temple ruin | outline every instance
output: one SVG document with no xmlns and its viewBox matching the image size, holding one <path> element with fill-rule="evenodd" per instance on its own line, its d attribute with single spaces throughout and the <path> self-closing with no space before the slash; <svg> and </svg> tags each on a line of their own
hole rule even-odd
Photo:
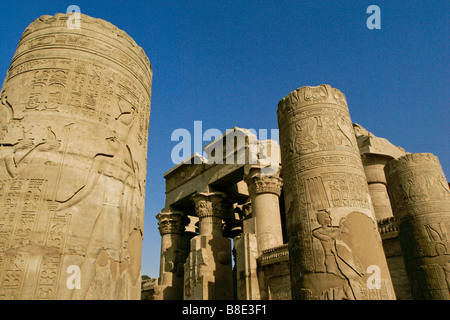
<svg viewBox="0 0 450 320">
<path fill-rule="evenodd" d="M 436 157 L 430 154 L 411 154 L 383 138 L 377 137 L 358 124 L 352 123 L 344 94 L 327 84 L 314 87 L 301 87 L 280 100 L 278 107 L 279 136 L 280 146 L 272 140 L 258 141 L 249 129 L 234 128 L 205 147 L 204 154 L 213 156 L 213 162 L 197 154 L 163 174 L 166 181 L 166 205 L 157 217 L 162 240 L 161 245 L 160 276 L 142 287 L 149 299 L 217 300 L 222 299 L 251 300 L 372 300 L 449 299 L 450 277 L 450 237 L 450 195 L 449 186 Z M 275 156 L 279 170 L 265 171 L 268 164 L 262 165 L 269 152 Z M 218 159 L 216 149 L 224 156 Z"/>
<path fill-rule="evenodd" d="M 22 35 L 3 83 L 0 100 L 0 300 L 96 299 L 211 300 L 367 300 L 450 299 L 450 189 L 437 157 L 429 153 L 409 153 L 352 122 L 344 93 L 328 85 L 305 86 L 291 92 L 274 107 L 272 116 L 278 118 L 279 140 L 258 139 L 251 129 L 233 128 L 204 147 L 204 155 L 194 154 L 165 173 L 166 193 L 165 207 L 156 214 L 161 240 L 160 273 L 158 278 L 141 281 L 141 263 L 147 164 L 147 150 L 153 68 L 143 50 L 123 31 L 103 20 L 81 15 L 82 28 L 69 27 L 69 13 L 41 17 L 30 24 Z"/>
</svg>

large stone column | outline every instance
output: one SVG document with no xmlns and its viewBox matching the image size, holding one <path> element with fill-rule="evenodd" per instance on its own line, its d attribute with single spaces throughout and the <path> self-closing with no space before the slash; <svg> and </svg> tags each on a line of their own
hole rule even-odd
<svg viewBox="0 0 450 320">
<path fill-rule="evenodd" d="M 257 247 L 258 257 L 264 250 L 279 246 L 283 244 L 283 240 L 279 202 L 279 197 L 281 193 L 282 181 L 278 173 L 269 175 L 261 173 L 261 168 L 257 167 L 252 167 L 246 175 L 244 179 L 248 186 L 249 195 L 252 206 L 252 213 L 255 220 L 256 228 L 255 232 L 257 241 Z"/>
<path fill-rule="evenodd" d="M 188 252 L 185 252 L 184 247 L 182 242 L 185 238 L 185 228 L 189 222 L 189 218 L 182 212 L 171 211 L 169 212 L 162 212 L 157 215 L 159 229 L 161 236 L 160 278 L 158 283 L 160 296 L 157 297 L 158 300 L 183 300 L 184 274 L 184 265 Z"/>
<path fill-rule="evenodd" d="M 146 168 L 147 139 L 150 107 L 152 72 L 151 66 L 142 49 L 123 31 L 105 21 L 81 15 L 81 29 L 67 28 L 69 14 L 58 14 L 54 16 L 42 16 L 27 27 L 21 38 L 5 79 L 1 93 L 0 118 L 0 299 L 139 299 Z"/>
<path fill-rule="evenodd" d="M 184 300 L 225 300 L 233 298 L 233 280 L 231 259 L 231 240 L 222 236 L 222 222 L 226 205 L 224 201 L 225 194 L 217 192 L 213 193 L 201 193 L 195 194 L 192 198 L 195 205 L 195 211 L 199 218 L 199 234 L 191 239 L 191 244 L 190 253 L 185 265 L 184 288 Z"/>
<path fill-rule="evenodd" d="M 289 236 L 289 249 L 292 295 L 292 299 L 394 299 L 395 296 L 374 215 L 367 183 L 345 97 L 340 91 L 327 85 L 321 85 L 316 87 L 302 87 L 292 92 L 279 102 L 277 114 L 280 133 L 280 138 L 285 204 L 287 215 L 287 229 Z"/>
<path fill-rule="evenodd" d="M 395 217 L 399 225 L 399 233 L 400 243 L 404 256 L 406 268 L 411 281 L 413 298 L 415 299 L 450 300 L 450 192 L 448 184 L 437 157 L 429 153 L 420 153 L 418 154 L 408 154 L 396 160 L 390 161 L 385 168 L 389 193 Z"/>
</svg>

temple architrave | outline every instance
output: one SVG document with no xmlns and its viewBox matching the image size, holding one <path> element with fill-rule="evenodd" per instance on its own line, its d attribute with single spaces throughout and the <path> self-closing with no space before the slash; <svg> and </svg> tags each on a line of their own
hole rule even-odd
<svg viewBox="0 0 450 320">
<path fill-rule="evenodd" d="M 208 160 L 197 154 L 165 173 L 166 187 L 166 207 L 157 215 L 162 235 L 160 277 L 147 282 L 143 292 L 152 295 L 146 299 L 164 299 L 206 300 L 211 299 L 266 300 L 314 299 L 319 300 L 374 300 L 449 299 L 450 277 L 449 269 L 450 257 L 448 230 L 450 221 L 449 187 L 436 156 L 429 154 L 412 154 L 382 138 L 376 136 L 358 124 L 352 123 L 344 94 L 328 85 L 301 87 L 279 101 L 278 110 L 280 146 L 274 141 L 257 141 L 248 129 L 234 128 L 204 148 L 204 155 L 215 155 Z M 260 149 L 270 150 L 277 155 L 278 170 L 266 170 Z M 218 153 L 223 154 L 223 162 L 210 150 L 222 145 Z M 172 224 L 170 237 L 166 234 L 167 224 Z M 239 142 L 234 137 L 243 135 L 247 137 Z M 231 144 L 233 148 L 223 152 Z M 233 158 L 235 162 L 224 161 Z"/>
<path fill-rule="evenodd" d="M 0 108 L 0 299 L 140 299 L 141 283 L 141 258 L 143 230 L 147 143 L 151 96 L 152 68 L 143 50 L 123 31 L 103 20 L 82 15 L 80 28 L 74 28 L 67 22 L 71 14 L 57 14 L 53 16 L 43 16 L 31 23 L 23 33 L 3 84 Z"/>
</svg>

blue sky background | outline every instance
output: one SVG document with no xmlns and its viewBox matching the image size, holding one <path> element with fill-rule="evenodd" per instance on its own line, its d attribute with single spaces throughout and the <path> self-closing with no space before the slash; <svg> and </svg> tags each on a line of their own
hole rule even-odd
<svg viewBox="0 0 450 320">
<path fill-rule="evenodd" d="M 193 132 L 194 121 L 203 120 L 203 129 L 216 128 L 223 132 L 235 126 L 258 129 L 277 129 L 276 109 L 279 100 L 298 87 L 325 83 L 341 90 L 346 96 L 353 122 L 357 122 L 376 135 L 385 138 L 411 152 L 430 152 L 439 157 L 447 178 L 450 179 L 449 128 L 450 30 L 449 25 L 450 0 L 430 1 L 420 0 L 408 1 L 355 0 L 275 1 L 262 0 L 232 1 L 198 0 L 194 1 L 23 1 L 2 1 L 0 5 L 2 45 L 0 53 L 0 70 L 3 80 L 22 33 L 32 21 L 42 15 L 64 13 L 69 5 L 79 5 L 82 13 L 107 20 L 128 33 L 145 51 L 153 66 L 152 108 L 150 120 L 146 209 L 142 266 L 142 273 L 157 278 L 159 271 L 160 237 L 155 216 L 164 206 L 164 181 L 162 174 L 174 166 L 169 155 L 176 142 L 171 142 L 171 133 L 178 128 L 185 128 Z M 381 30 L 370 30 L 366 27 L 367 7 L 373 3 L 381 8 Z"/>
</svg>

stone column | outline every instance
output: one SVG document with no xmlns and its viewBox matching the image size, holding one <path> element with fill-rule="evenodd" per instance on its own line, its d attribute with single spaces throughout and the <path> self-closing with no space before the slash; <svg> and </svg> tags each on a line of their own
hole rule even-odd
<svg viewBox="0 0 450 320">
<path fill-rule="evenodd" d="M 183 280 L 184 274 L 184 265 L 188 252 L 184 252 L 182 243 L 186 225 L 189 223 L 189 219 L 184 213 L 171 211 L 172 212 L 161 212 L 156 217 L 158 220 L 159 229 L 161 236 L 161 252 L 160 267 L 159 290 L 162 295 L 156 299 L 161 300 L 183 300 L 183 288 L 184 284 Z"/>
<path fill-rule="evenodd" d="M 345 97 L 340 91 L 327 85 L 322 85 L 315 87 L 302 87 L 292 92 L 279 102 L 277 114 L 278 118 L 284 188 L 285 205 L 287 216 L 287 229 L 289 236 L 289 249 L 292 295 L 292 299 L 394 299 L 395 296 L 380 237 L 374 215 L 367 183 Z"/>
<path fill-rule="evenodd" d="M 367 180 L 376 218 L 379 221 L 393 217 L 392 211 L 386 186 L 386 179 L 384 171 L 384 167 L 390 160 L 398 158 L 406 154 L 405 153 L 404 149 L 394 145 L 384 138 L 378 137 L 361 126 L 361 125 L 354 123 L 353 126 L 362 160 L 363 165 Z"/>
<path fill-rule="evenodd" d="M 213 236 L 222 237 L 222 223 L 225 209 L 223 201 L 225 198 L 225 194 L 216 192 L 217 193 L 199 193 L 193 196 L 192 199 L 195 205 L 195 211 L 199 219 L 199 235 L 206 236 Z"/>
<path fill-rule="evenodd" d="M 184 288 L 184 300 L 220 300 L 233 299 L 233 283 L 231 249 L 231 240 L 222 236 L 222 220 L 224 216 L 225 204 L 224 200 L 225 194 L 217 192 L 213 193 L 201 193 L 195 194 L 192 198 L 195 205 L 195 211 L 199 218 L 199 235 L 191 239 L 191 248 L 190 253 L 185 265 Z"/>
<path fill-rule="evenodd" d="M 399 225 L 399 233 L 400 243 L 404 256 L 406 268 L 411 282 L 413 298 L 424 300 L 450 300 L 450 192 L 448 184 L 437 157 L 429 153 L 419 153 L 417 154 L 408 154 L 396 160 L 390 161 L 385 168 L 389 193 L 395 217 Z"/>
<path fill-rule="evenodd" d="M 283 241 L 279 201 L 279 197 L 281 193 L 282 181 L 278 173 L 270 175 L 262 174 L 260 167 L 252 167 L 246 175 L 244 179 L 248 186 L 249 195 L 252 206 L 252 213 L 255 218 L 256 228 L 255 232 L 257 241 L 257 251 L 259 257 L 264 250 L 282 245 Z"/>
<path fill-rule="evenodd" d="M 258 268 L 257 264 L 258 254 L 257 250 L 258 246 L 256 237 L 254 233 L 244 233 L 236 237 L 235 237 L 233 241 L 236 254 L 236 282 L 237 300 L 261 300 L 261 290 L 258 276 Z"/>
<path fill-rule="evenodd" d="M 81 15 L 80 29 L 68 28 L 70 14 L 57 14 L 53 16 L 43 16 L 31 23 L 23 33 L 3 84 L 0 107 L 0 232 L 0 299 L 140 299 L 141 259 L 146 171 L 147 140 L 150 108 L 152 68 L 142 49 L 123 31 L 103 20 Z"/>
<path fill-rule="evenodd" d="M 368 184 L 369 191 L 373 204 L 374 211 L 377 221 L 383 219 L 393 217 L 393 215 L 386 185 L 386 178 L 384 172 L 384 167 L 388 161 L 392 160 L 392 157 L 374 154 L 363 154 L 362 157 L 363 164 Z"/>
</svg>

